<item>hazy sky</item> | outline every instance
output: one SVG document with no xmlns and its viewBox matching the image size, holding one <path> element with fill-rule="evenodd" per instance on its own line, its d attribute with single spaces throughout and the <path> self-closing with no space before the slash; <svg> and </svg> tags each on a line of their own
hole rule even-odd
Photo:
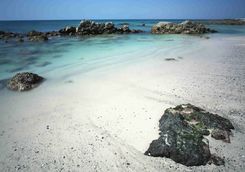
<svg viewBox="0 0 245 172">
<path fill-rule="evenodd" d="M 187 18 L 192 19 L 215 18 L 245 18 L 245 0 L 117 0 L 46 0 L 0 0 L 0 20 L 22 20 L 26 19 L 30 20 L 41 19 L 185 19 Z"/>
</svg>

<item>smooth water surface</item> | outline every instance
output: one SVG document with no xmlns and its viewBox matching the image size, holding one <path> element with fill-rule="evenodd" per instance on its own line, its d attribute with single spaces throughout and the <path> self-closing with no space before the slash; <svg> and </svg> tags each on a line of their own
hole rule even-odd
<svg viewBox="0 0 245 172">
<path fill-rule="evenodd" d="M 21 43 L 10 41 L 7 43 L 0 41 L 0 80 L 6 79 L 18 72 L 29 71 L 37 73 L 45 76 L 49 76 L 55 78 L 59 78 L 77 71 L 81 73 L 101 68 L 102 67 L 135 62 L 154 57 L 158 51 L 165 51 L 166 57 L 171 54 L 180 54 L 187 50 L 198 48 L 197 43 L 201 38 L 198 36 L 174 35 L 154 35 L 150 34 L 151 26 L 161 20 L 108 20 L 112 21 L 119 27 L 124 24 L 129 24 L 130 29 L 140 29 L 146 32 L 141 34 L 117 35 L 107 35 L 76 37 L 67 38 L 67 37 L 54 38 L 46 42 L 27 42 Z M 69 25 L 76 26 L 79 24 L 79 20 L 59 20 L 55 21 L 0 21 L 0 30 L 16 32 L 27 32 L 32 30 L 45 31 L 59 30 L 59 29 Z M 233 26 L 211 25 L 207 27 L 210 27 L 219 31 L 219 34 L 210 34 L 207 36 L 218 37 L 223 37 L 233 35 L 245 35 L 245 26 Z M 180 22 L 183 20 L 169 20 L 167 21 Z M 105 20 L 100 20 L 96 22 L 109 22 Z M 144 22 L 145 26 L 142 25 Z"/>
</svg>

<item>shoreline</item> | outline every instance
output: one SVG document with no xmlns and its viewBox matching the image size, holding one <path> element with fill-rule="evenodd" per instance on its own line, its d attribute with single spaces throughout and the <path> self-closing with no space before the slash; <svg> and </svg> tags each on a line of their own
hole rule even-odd
<svg viewBox="0 0 245 172">
<path fill-rule="evenodd" d="M 169 54 L 159 48 L 164 45 L 159 45 L 157 52 L 151 58 L 139 59 L 121 67 L 115 66 L 103 67 L 85 74 L 79 74 L 79 70 L 74 71 L 57 81 L 53 80 L 45 82 L 36 89 L 29 92 L 21 93 L 0 91 L 1 118 L 0 125 L 0 146 L 1 150 L 0 165 L 4 171 L 19 169 L 25 171 L 41 170 L 102 171 L 112 170 L 119 171 L 202 171 L 243 171 L 245 158 L 244 138 L 245 121 L 243 117 L 245 108 L 243 64 L 236 63 L 243 58 L 238 55 L 233 57 L 232 52 L 238 48 L 243 54 L 245 43 L 243 37 L 231 37 L 222 39 L 214 38 L 207 40 L 203 40 L 195 51 L 189 50 L 183 54 L 183 49 Z M 231 120 L 235 127 L 234 135 L 229 145 L 221 142 L 215 143 L 210 138 L 210 147 L 211 151 L 225 157 L 226 165 L 218 167 L 210 165 L 195 167 L 186 167 L 167 158 L 154 158 L 143 155 L 152 140 L 158 137 L 158 122 L 165 109 L 184 103 L 191 103 L 202 107 L 211 112 L 216 113 Z M 166 61 L 165 58 L 176 57 L 182 54 L 183 58 L 176 61 Z M 69 80 L 74 82 L 64 83 Z"/>
</svg>

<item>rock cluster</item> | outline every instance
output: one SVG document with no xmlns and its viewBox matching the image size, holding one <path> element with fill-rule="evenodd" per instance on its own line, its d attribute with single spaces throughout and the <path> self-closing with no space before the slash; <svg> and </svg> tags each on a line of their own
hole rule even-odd
<svg viewBox="0 0 245 172">
<path fill-rule="evenodd" d="M 15 91 L 26 91 L 36 87 L 37 86 L 44 80 L 44 78 L 36 74 L 31 73 L 27 72 L 23 72 L 25 73 L 18 73 L 8 81 L 7 86 L 8 89 Z"/>
<path fill-rule="evenodd" d="M 134 33 L 138 33 L 143 31 L 137 30 L 130 30 L 128 26 L 129 25 L 123 25 L 122 27 L 118 28 L 111 22 L 103 23 L 97 23 L 93 21 L 88 20 L 85 20 L 81 21 L 78 27 L 71 27 L 69 26 L 65 28 L 60 30 L 59 32 L 64 35 L 90 35 L 109 34 L 115 34 Z"/>
<path fill-rule="evenodd" d="M 197 23 L 190 21 L 185 21 L 179 24 L 168 22 L 160 22 L 153 26 L 151 32 L 154 34 L 199 34 L 212 33 L 216 32 L 216 31 L 205 27 L 203 24 Z"/>
<path fill-rule="evenodd" d="M 56 31 L 48 32 L 39 32 L 34 30 L 32 31 L 31 31 L 25 34 L 23 33 L 18 33 L 8 32 L 0 31 L 0 39 L 2 39 L 6 41 L 11 40 L 11 39 L 15 40 L 19 42 L 24 42 L 24 40 L 35 41 L 46 41 L 50 38 L 49 37 L 55 36 L 59 36 L 60 34 L 60 33 Z"/>
<path fill-rule="evenodd" d="M 170 158 L 176 162 L 183 164 L 187 166 L 194 166 L 205 165 L 208 163 L 213 163 L 217 165 L 224 165 L 224 160 L 218 156 L 212 155 L 209 149 L 209 142 L 204 136 L 210 135 L 210 129 L 212 132 L 212 137 L 226 141 L 230 139 L 231 129 L 235 129 L 229 120 L 215 114 L 209 113 L 202 109 L 197 107 L 190 104 L 185 104 L 171 108 L 167 109 L 162 117 L 159 122 L 160 133 L 160 137 L 156 140 L 152 141 L 149 148 L 144 154 L 155 157 L 165 157 Z"/>
<path fill-rule="evenodd" d="M 50 37 L 59 36 L 77 36 L 90 35 L 111 34 L 120 34 L 139 33 L 144 31 L 138 30 L 133 30 L 129 29 L 128 25 L 122 25 L 122 27 L 118 28 L 111 22 L 103 23 L 97 23 L 93 21 L 88 20 L 84 20 L 82 21 L 81 21 L 78 27 L 70 26 L 68 26 L 58 31 L 44 32 L 39 32 L 34 30 L 25 34 L 23 33 L 17 33 L 0 31 L 0 39 L 2 39 L 6 41 L 6 42 L 11 39 L 17 40 L 19 42 L 24 42 L 24 40 L 35 41 L 37 42 L 42 41 L 47 41 Z"/>
<path fill-rule="evenodd" d="M 0 31 L 0 39 L 6 40 L 14 38 L 21 39 L 25 36 L 22 34 L 10 32 Z"/>
<path fill-rule="evenodd" d="M 28 39 L 31 41 L 47 41 L 48 39 L 47 35 L 46 34 L 46 33 L 34 31 L 30 31 L 32 32 L 28 32 L 27 35 Z"/>
</svg>

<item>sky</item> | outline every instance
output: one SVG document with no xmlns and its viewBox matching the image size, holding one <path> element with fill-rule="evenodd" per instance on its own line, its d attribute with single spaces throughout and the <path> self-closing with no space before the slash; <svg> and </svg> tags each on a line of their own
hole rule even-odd
<svg viewBox="0 0 245 172">
<path fill-rule="evenodd" d="M 245 0 L 0 0 L 0 20 L 41 20 L 64 19 L 209 19 L 232 18 L 245 18 Z"/>
</svg>

